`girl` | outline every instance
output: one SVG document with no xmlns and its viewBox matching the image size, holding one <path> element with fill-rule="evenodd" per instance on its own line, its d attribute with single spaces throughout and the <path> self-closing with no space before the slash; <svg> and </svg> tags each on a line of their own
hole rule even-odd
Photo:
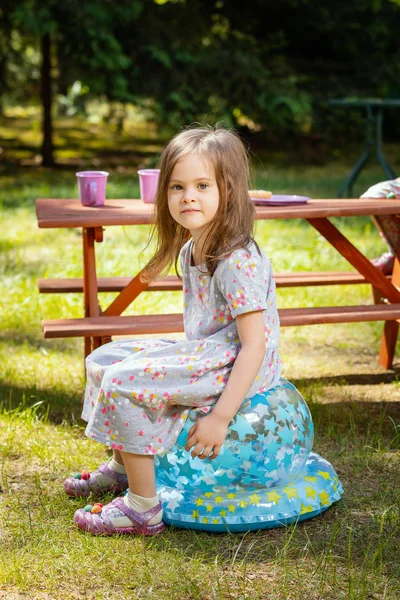
<svg viewBox="0 0 400 600">
<path fill-rule="evenodd" d="M 183 277 L 185 340 L 169 340 L 114 342 L 98 348 L 87 358 L 87 384 L 83 415 L 88 424 L 85 434 L 113 449 L 113 458 L 93 473 L 68 478 L 63 486 L 69 495 L 86 496 L 91 492 L 121 491 L 129 487 L 128 493 L 105 506 L 97 505 L 75 512 L 75 522 L 79 528 L 95 534 L 111 535 L 116 533 L 152 535 L 163 530 L 162 509 L 156 493 L 153 455 L 165 453 L 174 445 L 190 409 L 197 408 L 198 419 L 190 431 L 186 447 L 194 457 L 214 459 L 219 453 L 229 425 L 244 399 L 276 385 L 282 371 L 278 351 L 279 323 L 275 300 L 275 286 L 270 263 L 252 239 L 254 208 L 248 194 L 248 161 L 244 146 L 235 134 L 222 128 L 196 128 L 183 131 L 170 141 L 162 154 L 156 204 L 157 250 L 146 271 L 146 280 L 152 280 L 170 268 L 179 258 Z"/>
</svg>

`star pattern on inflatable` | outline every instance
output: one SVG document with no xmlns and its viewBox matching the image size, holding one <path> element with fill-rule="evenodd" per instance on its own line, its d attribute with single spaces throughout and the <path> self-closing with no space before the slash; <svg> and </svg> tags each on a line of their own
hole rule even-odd
<svg viewBox="0 0 400 600">
<path fill-rule="evenodd" d="M 172 525 L 215 531 L 240 531 L 278 526 L 312 517 L 319 514 L 341 497 L 342 486 L 331 464 L 317 454 L 312 452 L 313 434 L 312 419 L 304 399 L 290 383 L 281 380 L 281 384 L 244 402 L 229 428 L 219 456 L 213 461 L 194 458 L 184 448 L 188 432 L 198 417 L 196 410 L 191 410 L 175 446 L 169 453 L 155 458 L 157 490 L 163 505 L 165 522 Z"/>
</svg>

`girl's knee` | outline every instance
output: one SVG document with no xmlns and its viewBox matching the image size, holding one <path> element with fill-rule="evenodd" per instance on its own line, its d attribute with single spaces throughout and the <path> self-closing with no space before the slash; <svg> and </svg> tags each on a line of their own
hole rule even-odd
<svg viewBox="0 0 400 600">
<path fill-rule="evenodd" d="M 91 364 L 95 364 L 100 365 L 104 367 L 108 367 L 113 365 L 117 362 L 119 362 L 126 357 L 125 354 L 122 354 L 119 348 L 120 345 L 119 342 L 111 342 L 101 346 L 94 350 L 86 359 L 86 366 Z"/>
</svg>

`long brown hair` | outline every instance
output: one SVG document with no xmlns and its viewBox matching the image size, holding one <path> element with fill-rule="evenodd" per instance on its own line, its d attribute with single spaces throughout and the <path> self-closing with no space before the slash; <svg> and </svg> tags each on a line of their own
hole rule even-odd
<svg viewBox="0 0 400 600">
<path fill-rule="evenodd" d="M 168 188 L 172 172 L 177 162 L 185 156 L 191 153 L 203 155 L 213 163 L 219 193 L 219 204 L 215 218 L 207 232 L 203 245 L 203 254 L 209 275 L 213 274 L 219 261 L 236 249 L 246 247 L 252 242 L 253 226 L 255 211 L 254 206 L 248 195 L 249 166 L 247 154 L 242 142 L 234 132 L 217 126 L 211 127 L 189 128 L 179 133 L 166 145 L 159 162 L 160 173 L 156 198 L 156 220 L 151 236 L 156 235 L 157 246 L 155 254 L 147 266 L 142 276 L 144 281 L 151 281 L 169 270 L 173 264 L 178 275 L 177 265 L 181 248 L 190 236 L 190 232 L 174 220 L 170 214 L 168 206 Z"/>
</svg>

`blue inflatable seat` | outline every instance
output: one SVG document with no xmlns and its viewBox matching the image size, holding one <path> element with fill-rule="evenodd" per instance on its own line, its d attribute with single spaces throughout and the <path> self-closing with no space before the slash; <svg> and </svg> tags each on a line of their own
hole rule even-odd
<svg viewBox="0 0 400 600">
<path fill-rule="evenodd" d="M 156 457 L 156 472 L 157 488 L 164 510 L 164 520 L 167 524 L 180 527 L 219 532 L 252 530 L 277 527 L 311 518 L 320 514 L 340 498 L 343 490 L 335 470 L 330 463 L 312 451 L 313 439 L 313 423 L 307 404 L 296 388 L 282 378 L 277 386 L 244 401 L 229 427 L 227 435 L 218 457 L 214 460 L 194 458 L 184 449 L 190 428 L 202 414 L 197 410 L 190 411 L 184 427 L 173 449 L 162 457 Z"/>
</svg>

